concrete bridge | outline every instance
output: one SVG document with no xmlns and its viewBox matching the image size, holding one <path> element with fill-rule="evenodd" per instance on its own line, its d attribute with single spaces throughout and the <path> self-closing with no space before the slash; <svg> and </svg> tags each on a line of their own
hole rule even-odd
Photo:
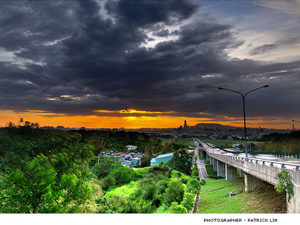
<svg viewBox="0 0 300 225">
<path fill-rule="evenodd" d="M 286 200 L 287 208 L 287 213 L 300 213 L 300 177 L 299 164 L 295 163 L 281 162 L 276 161 L 276 162 L 265 159 L 248 159 L 248 161 L 243 157 L 239 157 L 232 155 L 224 154 L 223 150 L 212 148 L 210 146 L 198 139 L 194 139 L 195 144 L 199 146 L 200 153 L 202 157 L 206 157 L 206 160 L 210 162 L 213 166 L 214 171 L 217 171 L 217 175 L 226 178 L 226 180 L 233 179 L 237 179 L 237 169 L 240 169 L 241 173 L 241 177 L 244 177 L 245 185 L 245 191 L 248 192 L 261 185 L 264 181 L 269 183 L 273 185 L 277 185 L 278 181 L 275 176 L 284 169 L 288 170 L 291 177 L 292 182 L 294 186 L 294 194 L 291 198 Z M 198 145 L 202 145 L 202 148 Z"/>
</svg>

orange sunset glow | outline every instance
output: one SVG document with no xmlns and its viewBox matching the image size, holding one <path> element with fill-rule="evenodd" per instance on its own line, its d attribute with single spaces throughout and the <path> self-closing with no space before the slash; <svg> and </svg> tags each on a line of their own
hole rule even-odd
<svg viewBox="0 0 300 225">
<path fill-rule="evenodd" d="M 25 119 L 23 121 L 38 122 L 40 126 L 51 126 L 55 127 L 59 126 L 79 128 L 81 127 L 92 128 L 120 128 L 122 127 L 126 129 L 153 128 L 177 128 L 182 125 L 184 120 L 187 120 L 189 126 L 193 126 L 199 123 L 216 123 L 228 126 L 243 127 L 243 118 L 226 118 L 222 120 L 218 119 L 198 118 L 175 116 L 167 116 L 172 112 L 161 113 L 163 112 L 147 112 L 130 109 L 126 110 L 114 111 L 105 111 L 99 110 L 99 112 L 120 114 L 121 116 L 117 116 L 77 115 L 73 116 L 61 114 L 45 113 L 47 112 L 36 111 L 22 112 L 16 113 L 12 111 L 0 111 L 0 117 L 1 121 L 0 126 L 4 127 L 10 122 L 18 124 L 20 118 Z M 248 118 L 247 123 L 247 127 L 257 128 L 260 127 L 264 128 L 287 129 L 292 129 L 292 123 L 290 120 L 273 117 L 268 118 Z M 123 116 L 123 114 L 127 114 L 138 113 L 138 116 Z M 149 116 L 146 114 L 156 114 L 154 113 L 160 114 L 157 116 Z M 300 124 L 295 123 L 295 128 L 300 127 Z"/>
</svg>

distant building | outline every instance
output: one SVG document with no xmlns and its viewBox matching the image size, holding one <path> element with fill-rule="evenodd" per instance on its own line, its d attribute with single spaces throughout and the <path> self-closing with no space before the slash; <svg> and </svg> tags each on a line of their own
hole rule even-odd
<svg viewBox="0 0 300 225">
<path fill-rule="evenodd" d="M 128 150 L 133 150 L 137 149 L 137 146 L 129 145 L 126 146 Z"/>
<path fill-rule="evenodd" d="M 159 165 L 160 162 L 164 162 L 165 163 L 172 159 L 173 157 L 173 153 L 169 153 L 167 154 L 159 155 L 158 157 L 154 158 L 151 159 L 151 166 L 158 165 Z"/>
<path fill-rule="evenodd" d="M 141 159 L 139 158 L 132 158 L 131 161 L 131 165 L 134 165 L 139 164 Z"/>
<path fill-rule="evenodd" d="M 63 126 L 58 126 L 57 125 L 56 130 L 65 130 L 65 127 Z"/>
<path fill-rule="evenodd" d="M 52 126 L 44 126 L 42 127 L 41 128 L 41 129 L 48 130 L 53 130 L 55 128 Z"/>
<path fill-rule="evenodd" d="M 233 148 L 237 149 L 241 144 L 237 143 L 238 144 L 233 144 Z"/>
<path fill-rule="evenodd" d="M 185 119 L 184 124 L 185 125 L 178 127 L 178 130 L 187 129 L 189 128 L 189 125 L 187 125 L 187 121 Z"/>
</svg>

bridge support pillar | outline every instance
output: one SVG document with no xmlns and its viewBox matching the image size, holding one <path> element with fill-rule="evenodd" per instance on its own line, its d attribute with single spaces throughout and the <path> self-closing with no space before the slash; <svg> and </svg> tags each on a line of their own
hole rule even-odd
<svg viewBox="0 0 300 225">
<path fill-rule="evenodd" d="M 217 161 L 217 176 L 223 177 L 227 177 L 225 175 L 225 163 L 221 162 L 222 161 Z"/>
<path fill-rule="evenodd" d="M 235 167 L 229 166 L 231 165 L 226 164 L 225 167 L 225 174 L 226 180 L 236 179 L 237 177 L 237 168 Z"/>
<path fill-rule="evenodd" d="M 241 170 L 240 171 L 240 177 L 245 177 L 245 172 Z"/>
<path fill-rule="evenodd" d="M 200 150 L 200 157 L 203 158 L 204 156 L 204 154 L 203 150 Z"/>
<path fill-rule="evenodd" d="M 210 161 L 210 157 L 207 153 L 206 156 L 206 161 Z"/>
<path fill-rule="evenodd" d="M 217 171 L 217 166 L 218 160 L 213 158 L 212 164 L 213 166 L 213 171 Z"/>
<path fill-rule="evenodd" d="M 289 173 L 291 177 L 291 181 L 292 180 L 294 185 L 293 190 L 294 194 L 289 200 L 288 193 L 286 198 L 287 200 L 287 213 L 300 213 L 300 179 L 299 172 L 297 171 L 290 171 Z"/>
<path fill-rule="evenodd" d="M 249 174 L 245 173 L 244 179 L 245 183 L 245 192 L 249 192 L 254 190 L 257 187 L 263 184 L 264 181 L 261 180 Z"/>
</svg>

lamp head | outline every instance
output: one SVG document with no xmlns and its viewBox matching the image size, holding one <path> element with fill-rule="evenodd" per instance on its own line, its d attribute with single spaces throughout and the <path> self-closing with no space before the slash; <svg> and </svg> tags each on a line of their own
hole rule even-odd
<svg viewBox="0 0 300 225">
<path fill-rule="evenodd" d="M 217 88 L 220 90 L 224 89 L 225 88 L 219 87 Z"/>
<path fill-rule="evenodd" d="M 262 86 L 265 87 L 269 87 L 269 85 L 264 85 L 266 86 Z"/>
</svg>

